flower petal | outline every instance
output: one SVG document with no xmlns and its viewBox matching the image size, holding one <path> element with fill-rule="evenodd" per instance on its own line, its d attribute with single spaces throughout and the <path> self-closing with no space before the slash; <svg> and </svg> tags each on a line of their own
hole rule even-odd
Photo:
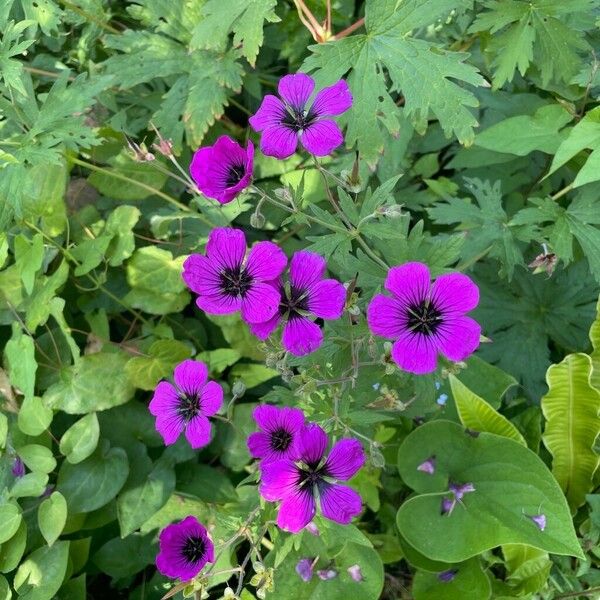
<svg viewBox="0 0 600 600">
<path fill-rule="evenodd" d="M 280 97 L 290 106 L 299 111 L 303 110 L 314 89 L 315 83 L 311 77 L 303 73 L 297 73 L 284 76 L 280 80 L 278 86 L 278 92 Z"/>
<path fill-rule="evenodd" d="M 206 248 L 206 254 L 217 271 L 223 268 L 238 268 L 243 262 L 246 252 L 246 239 L 243 231 L 239 229 L 229 228 L 215 228 L 210 232 Z"/>
<path fill-rule="evenodd" d="M 480 342 L 481 328 L 479 324 L 471 318 L 466 316 L 461 316 L 444 321 L 436 333 L 436 337 L 439 349 L 444 356 L 450 360 L 455 361 L 460 361 L 464 360 L 476 350 Z"/>
<path fill-rule="evenodd" d="M 281 125 L 274 125 L 267 128 L 263 131 L 260 142 L 260 147 L 263 154 L 267 156 L 272 156 L 280 160 L 285 159 L 292 155 L 296 150 L 298 143 L 298 136 L 292 128 Z"/>
<path fill-rule="evenodd" d="M 311 490 L 305 489 L 301 489 L 284 498 L 280 506 L 277 518 L 277 523 L 280 528 L 293 533 L 297 533 L 303 529 L 313 518 L 316 512 L 316 507 L 314 498 Z"/>
<path fill-rule="evenodd" d="M 358 515 L 362 509 L 362 501 L 360 495 L 354 490 L 346 486 L 331 484 L 321 488 L 320 502 L 322 514 L 327 518 L 341 524 L 349 524 L 354 516 Z"/>
<path fill-rule="evenodd" d="M 437 278 L 432 287 L 431 292 L 431 298 L 437 308 L 445 313 L 456 313 L 463 314 L 475 309 L 479 302 L 479 290 L 476 284 L 467 276 L 461 273 L 450 273 Z"/>
<path fill-rule="evenodd" d="M 149 410 L 152 415 L 157 416 L 165 414 L 176 413 L 179 402 L 179 394 L 173 385 L 166 381 L 160 381 L 156 387 L 152 398 L 149 405 Z"/>
<path fill-rule="evenodd" d="M 345 80 L 340 80 L 334 85 L 324 88 L 318 92 L 312 105 L 310 112 L 319 117 L 328 116 L 340 115 L 351 107 L 353 99 L 349 88 Z"/>
<path fill-rule="evenodd" d="M 277 279 L 281 274 L 287 265 L 287 258 L 285 254 L 277 244 L 267 241 L 263 241 L 257 243 L 251 248 L 246 261 L 246 270 L 252 277 L 259 280 L 270 281 Z"/>
<path fill-rule="evenodd" d="M 211 425 L 207 417 L 202 414 L 198 414 L 188 422 L 185 430 L 185 434 L 188 441 L 193 449 L 197 449 L 205 446 L 209 444 L 211 439 Z"/>
<path fill-rule="evenodd" d="M 242 299 L 241 304 L 241 314 L 243 319 L 249 323 L 259 323 L 268 321 L 277 313 L 281 297 L 279 289 L 268 283 L 255 281 Z"/>
<path fill-rule="evenodd" d="M 280 428 L 284 428 L 292 434 L 300 430 L 304 424 L 305 419 L 304 414 L 299 408 L 284 407 L 280 408 L 272 405 L 263 404 L 257 406 L 253 411 L 252 415 L 259 428 L 267 432 L 274 431 Z"/>
<path fill-rule="evenodd" d="M 192 254 L 184 261 L 182 277 L 189 289 L 198 294 L 205 295 L 216 295 L 220 294 L 220 282 L 218 269 L 206 256 L 198 254 Z"/>
<path fill-rule="evenodd" d="M 253 323 L 249 324 L 250 332 L 261 340 L 267 339 L 279 325 L 280 318 L 279 314 L 275 314 L 275 316 L 271 319 L 262 323 Z"/>
<path fill-rule="evenodd" d="M 417 304 L 426 299 L 428 296 L 430 288 L 430 273 L 427 265 L 417 262 L 410 262 L 402 265 L 391 268 L 388 273 L 385 283 L 385 288 L 391 292 L 402 302 L 406 304 Z"/>
<path fill-rule="evenodd" d="M 400 337 L 405 331 L 406 319 L 403 315 L 405 309 L 397 299 L 378 294 L 371 301 L 367 309 L 367 319 L 370 331 L 376 335 L 393 339 Z"/>
<path fill-rule="evenodd" d="M 299 474 L 297 468 L 292 460 L 282 459 L 267 463 L 261 463 L 260 467 L 261 475 L 261 482 L 259 487 L 259 491 L 262 497 L 268 501 L 279 501 L 295 492 L 299 479 Z"/>
<path fill-rule="evenodd" d="M 180 390 L 189 395 L 197 395 L 205 384 L 208 376 L 208 368 L 204 362 L 187 359 L 177 365 L 174 370 L 174 379 L 175 383 Z"/>
<path fill-rule="evenodd" d="M 223 390 L 220 384 L 214 381 L 209 381 L 203 388 L 200 395 L 200 407 L 202 412 L 207 418 L 217 413 L 221 408 L 223 400 Z"/>
<path fill-rule="evenodd" d="M 301 142 L 308 152 L 316 156 L 327 156 L 343 143 L 343 135 L 340 128 L 334 121 L 328 120 L 322 120 L 311 124 L 303 131 L 300 137 Z"/>
<path fill-rule="evenodd" d="M 311 353 L 321 346 L 323 339 L 323 334 L 319 326 L 315 323 L 304 317 L 296 315 L 292 315 L 283 327 L 282 342 L 285 349 L 296 356 L 302 356 Z"/>
<path fill-rule="evenodd" d="M 358 440 L 350 438 L 346 438 L 338 441 L 333 447 L 326 462 L 326 469 L 328 474 L 337 479 L 342 480 L 349 480 L 364 465 L 366 458 L 362 445 Z"/>
<path fill-rule="evenodd" d="M 403 370 L 417 374 L 424 374 L 434 372 L 437 366 L 437 356 L 438 352 L 436 343 L 433 336 L 429 337 L 418 333 L 407 332 L 395 342 L 392 348 L 392 357 L 399 367 Z"/>
<path fill-rule="evenodd" d="M 263 100 L 257 112 L 249 120 L 250 125 L 255 131 L 259 132 L 271 127 L 280 125 L 287 114 L 286 108 L 280 99 L 273 95 L 266 95 Z"/>
<path fill-rule="evenodd" d="M 230 314 L 240 309 L 243 301 L 238 297 L 221 295 L 217 296 L 210 296 L 199 296 L 196 300 L 196 304 L 200 309 L 209 314 L 214 314 L 219 315 L 226 314 Z"/>
<path fill-rule="evenodd" d="M 327 435 L 323 429 L 318 425 L 314 423 L 310 423 L 301 431 L 298 440 L 297 445 L 299 456 L 304 462 L 311 463 L 318 463 L 322 459 L 328 444 L 328 440 Z"/>
<path fill-rule="evenodd" d="M 321 279 L 326 269 L 326 262 L 324 258 L 318 254 L 308 251 L 303 250 L 294 253 L 290 262 L 289 273 L 289 279 L 292 285 L 301 290 L 307 290 Z"/>
<path fill-rule="evenodd" d="M 325 319 L 337 319 L 341 317 L 344 309 L 346 298 L 346 290 L 340 282 L 333 279 L 325 279 L 315 284 L 310 290 L 308 301 L 308 310 L 318 317 Z"/>
<path fill-rule="evenodd" d="M 254 432 L 249 435 L 247 439 L 247 445 L 250 455 L 254 458 L 263 458 L 272 454 L 272 449 L 270 443 L 270 439 L 269 435 L 263 432 Z"/>
<path fill-rule="evenodd" d="M 162 437 L 165 445 L 171 445 L 175 443 L 185 428 L 185 421 L 176 413 L 166 413 L 158 416 L 156 418 L 155 426 L 157 431 Z"/>
</svg>

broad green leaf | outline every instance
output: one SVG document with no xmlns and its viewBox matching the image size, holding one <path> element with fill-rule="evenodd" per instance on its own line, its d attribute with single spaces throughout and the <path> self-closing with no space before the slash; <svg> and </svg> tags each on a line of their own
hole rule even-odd
<svg viewBox="0 0 600 600">
<path fill-rule="evenodd" d="M 12 338 L 6 343 L 5 350 L 5 354 L 8 364 L 8 373 L 12 386 L 20 390 L 23 395 L 27 398 L 33 397 L 35 384 L 35 376 L 37 368 L 37 363 L 35 359 L 35 348 L 33 339 L 31 336 L 24 334 L 20 326 L 15 323 L 13 325 Z"/>
<path fill-rule="evenodd" d="M 0 530 L 0 543 L 4 543 L 14 536 L 20 525 L 22 518 L 21 510 L 17 504 L 6 503 L 1 505 L 0 506 L 0 522 L 2 523 L 2 527 Z"/>
<path fill-rule="evenodd" d="M 12 592 L 8 583 L 4 576 L 0 575 L 0 600 L 11 600 L 12 596 Z"/>
<path fill-rule="evenodd" d="M 137 250 L 127 264 L 127 279 L 132 291 L 127 294 L 126 299 L 132 306 L 153 314 L 165 314 L 182 310 L 189 303 L 190 295 L 186 290 L 181 275 L 184 256 L 174 259 L 171 252 L 154 246 L 148 246 Z"/>
<path fill-rule="evenodd" d="M 36 444 L 30 444 L 17 448 L 17 453 L 29 469 L 34 472 L 49 473 L 55 469 L 56 465 L 56 461 L 50 449 L 44 446 Z"/>
<path fill-rule="evenodd" d="M 79 420 L 70 427 L 62 436 L 59 447 L 61 453 L 65 456 L 67 461 L 72 464 L 77 464 L 89 457 L 95 450 L 98 444 L 99 436 L 99 425 L 96 413 L 90 413 Z"/>
<path fill-rule="evenodd" d="M 27 540 L 27 525 L 25 520 L 22 520 L 17 532 L 7 541 L 2 543 L 0 547 L 0 573 L 8 573 L 17 568 L 25 551 Z"/>
<path fill-rule="evenodd" d="M 44 432 L 51 424 L 53 417 L 53 409 L 47 408 L 39 397 L 33 396 L 23 400 L 18 416 L 18 425 L 20 430 L 24 433 L 31 436 L 37 436 Z"/>
<path fill-rule="evenodd" d="M 132 475 L 117 499 L 117 511 L 120 528 L 121 537 L 125 538 L 151 518 L 155 513 L 163 507 L 175 489 L 175 474 L 172 466 L 165 461 L 158 461 L 149 472 L 141 471 Z"/>
<path fill-rule="evenodd" d="M 241 356 L 256 360 L 264 360 L 264 353 L 259 350 L 257 346 L 257 340 L 251 333 L 248 328 L 243 326 L 243 322 L 239 314 L 231 314 L 229 315 L 206 315 L 209 320 L 220 328 L 223 336 L 231 348 L 239 352 Z"/>
<path fill-rule="evenodd" d="M 47 486 L 49 477 L 46 473 L 38 472 L 32 472 L 26 474 L 23 476 L 16 479 L 10 491 L 10 495 L 14 498 L 31 497 L 38 497 L 43 494 Z"/>
<path fill-rule="evenodd" d="M 546 176 L 549 176 L 586 148 L 592 150 L 585 164 L 579 171 L 573 183 L 574 188 L 591 182 L 600 180 L 600 133 L 600 107 L 596 107 L 587 113 L 583 119 L 572 128 L 568 136 L 559 146 L 554 157 L 549 171 Z"/>
<path fill-rule="evenodd" d="M 440 573 L 435 573 L 419 570 L 415 574 L 411 591 L 415 600 L 488 600 L 491 596 L 491 587 L 488 577 L 482 568 L 481 561 L 477 558 L 451 566 L 446 570 L 454 572 L 454 576 L 451 581 L 440 580 Z"/>
<path fill-rule="evenodd" d="M 221 348 L 207 351 L 198 354 L 197 359 L 206 363 L 210 373 L 213 373 L 217 375 L 221 374 L 226 368 L 231 366 L 239 360 L 241 356 L 240 352 L 234 349 L 228 348 Z"/>
<path fill-rule="evenodd" d="M 427 423 L 414 430 L 403 442 L 398 453 L 398 464 L 401 477 L 417 494 L 404 502 L 397 513 L 397 524 L 402 534 L 413 547 L 431 559 L 447 562 L 459 562 L 500 545 L 511 543 L 525 544 L 556 554 L 581 557 L 582 553 L 574 531 L 567 503 L 558 485 L 544 464 L 534 453 L 513 440 L 485 432 L 473 437 L 456 423 L 440 420 Z M 448 481 L 473 484 L 475 491 L 467 494 L 448 516 L 441 513 L 442 498 L 448 495 Z M 416 467 L 431 456 L 436 456 L 436 469 L 433 475 L 418 471 Z M 541 509 L 546 517 L 547 525 L 542 532 L 528 516 L 539 514 Z M 435 536 L 430 536 L 430 531 L 437 531 Z"/>
<path fill-rule="evenodd" d="M 403 111 L 411 120 L 418 131 L 424 132 L 431 116 L 437 118 L 445 134 L 456 136 L 461 143 L 470 144 L 474 137 L 473 128 L 478 124 L 470 109 L 478 105 L 476 97 L 464 84 L 479 86 L 485 82 L 475 68 L 466 62 L 467 54 L 449 51 L 416 36 L 418 29 L 431 24 L 455 10 L 471 4 L 461 0 L 407 0 L 400 3 L 395 0 L 373 0 L 366 4 L 365 19 L 366 34 L 356 34 L 340 40 L 309 47 L 313 54 L 304 61 L 303 70 L 315 73 L 318 82 L 330 85 L 350 71 L 347 80 L 354 98 L 353 107 L 340 121 L 348 123 L 347 144 L 357 143 L 362 156 L 372 163 L 383 148 L 385 136 L 380 128 L 382 124 L 393 135 L 399 132 L 399 109 L 395 102 L 396 93 L 402 94 L 405 102 Z M 389 90 L 384 68 L 390 80 Z"/>
<path fill-rule="evenodd" d="M 103 506 L 115 497 L 126 481 L 129 469 L 127 455 L 121 448 L 109 448 L 105 446 L 97 449 L 93 455 L 80 463 L 73 465 L 65 460 L 61 466 L 58 477 L 57 490 L 62 493 L 66 500 L 70 512 L 74 513 L 83 512 L 90 512 Z"/>
<path fill-rule="evenodd" d="M 70 414 L 83 414 L 91 412 L 105 410 L 123 404 L 132 398 L 134 393 L 134 386 L 130 383 L 125 370 L 125 366 L 130 356 L 123 352 L 106 353 L 100 352 L 84 356 L 74 365 L 62 370 L 60 374 L 60 381 L 50 387 L 42 397 L 46 405 L 55 409 L 59 409 Z"/>
<path fill-rule="evenodd" d="M 460 419 L 464 426 L 474 431 L 491 433 L 512 439 L 526 446 L 524 438 L 512 423 L 481 398 L 468 389 L 461 381 L 451 374 L 449 377 L 450 384 Z"/>
<path fill-rule="evenodd" d="M 32 552 L 20 566 L 15 575 L 14 586 L 21 600 L 51 600 L 62 584 L 67 570 L 69 546 L 69 541 L 59 541 L 51 547 L 42 547 Z"/>
<path fill-rule="evenodd" d="M 133 357 L 126 363 L 125 370 L 132 384 L 141 389 L 150 391 L 155 389 L 156 385 L 162 378 L 166 378 L 172 376 L 173 368 L 179 363 L 191 356 L 191 350 L 189 346 L 176 340 L 157 340 L 149 347 L 147 356 L 137 356 Z"/>
<path fill-rule="evenodd" d="M 50 497 L 46 498 L 40 505 L 38 509 L 38 525 L 43 536 L 49 546 L 53 545 L 63 531 L 67 517 L 67 504 L 63 495 L 59 492 L 53 492 Z"/>
<path fill-rule="evenodd" d="M 160 191 L 166 183 L 167 176 L 157 168 L 150 163 L 134 161 L 129 154 L 122 152 L 113 159 L 110 166 L 101 171 L 95 171 L 88 178 L 89 183 L 103 195 L 116 200 L 128 201 L 145 199 L 153 194 L 153 190 Z M 122 236 L 133 228 L 140 215 L 139 209 L 129 206 L 120 206 L 112 213 L 106 226 L 107 233 L 116 233 L 120 227 Z M 130 249 L 133 250 L 134 243 Z"/>
<path fill-rule="evenodd" d="M 255 387 L 280 375 L 280 373 L 276 370 L 262 365 L 256 364 L 238 363 L 231 368 L 230 376 L 232 381 L 238 378 L 242 380 L 248 389 Z"/>
<path fill-rule="evenodd" d="M 243 3 L 237 3 L 233 2 L 225 5 L 219 0 L 208 0 L 202 7 L 203 17 L 194 30 L 191 45 L 192 49 L 199 48 L 221 50 L 225 49 L 229 41 L 229 33 L 234 32 L 233 43 L 234 47 L 241 47 L 241 51 L 253 67 L 259 50 L 263 43 L 263 21 L 267 21 L 272 23 L 280 21 L 274 10 L 278 0 L 249 0 Z"/>
<path fill-rule="evenodd" d="M 549 575 L 552 563 L 547 553 L 536 548 L 519 544 L 507 544 L 502 547 L 505 563 L 508 573 L 507 582 L 515 591 L 519 595 L 525 595 L 539 592 L 545 585 Z"/>
<path fill-rule="evenodd" d="M 35 277 L 36 273 L 41 269 L 44 255 L 44 248 L 43 237 L 39 234 L 35 234 L 31 240 L 23 235 L 19 235 L 14 239 L 15 258 L 15 262 L 20 272 L 26 294 L 30 295 L 33 289 Z"/>
<path fill-rule="evenodd" d="M 0 413 L 0 450 L 6 447 L 7 436 L 8 432 L 8 418 L 4 413 Z"/>
<path fill-rule="evenodd" d="M 553 456 L 552 467 L 553 473 L 563 490 L 573 511 L 585 503 L 585 496 L 593 488 L 593 477 L 598 465 L 600 456 L 594 451 L 594 445 L 600 431 L 600 391 L 593 387 L 590 382 L 592 374 L 592 359 L 586 354 L 570 354 L 561 363 L 553 365 L 548 369 L 547 380 L 549 391 L 542 399 L 541 407 L 546 421 L 543 439 L 545 445 Z"/>
<path fill-rule="evenodd" d="M 145 535 L 133 534 L 124 539 L 116 538 L 109 541 L 100 548 L 93 557 L 93 561 L 100 570 L 115 578 L 121 578 L 131 576 L 155 561 L 156 551 L 156 546 L 153 542 L 153 535 Z"/>
<path fill-rule="evenodd" d="M 472 355 L 466 362 L 467 368 L 462 370 L 457 374 L 457 378 L 471 390 L 485 400 L 489 405 L 496 409 L 500 407 L 501 402 L 504 395 L 508 390 L 517 384 L 516 380 L 513 376 L 499 368 L 483 360 L 478 355 Z"/>
<path fill-rule="evenodd" d="M 478 133 L 473 144 L 477 146 L 498 152 L 525 156 L 536 150 L 551 154 L 555 153 L 561 141 L 565 136 L 560 133 L 561 129 L 572 120 L 572 116 L 561 104 L 551 104 L 540 107 L 533 115 L 521 115 L 505 119 Z"/>
</svg>

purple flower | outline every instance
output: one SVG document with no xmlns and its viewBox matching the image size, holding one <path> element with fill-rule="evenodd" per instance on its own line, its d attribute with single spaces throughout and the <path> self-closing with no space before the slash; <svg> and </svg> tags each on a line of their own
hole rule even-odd
<svg viewBox="0 0 600 600">
<path fill-rule="evenodd" d="M 287 458 L 294 459 L 296 455 L 295 450 L 295 442 L 305 423 L 304 413 L 300 409 L 287 407 L 281 408 L 268 405 L 258 405 L 253 412 L 253 417 L 261 431 L 250 434 L 247 440 L 248 449 L 252 457 L 261 459 L 265 462 Z"/>
<path fill-rule="evenodd" d="M 450 569 L 439 573 L 437 577 L 439 581 L 446 583 L 448 583 L 452 581 L 455 577 L 459 570 L 455 569 Z"/>
<path fill-rule="evenodd" d="M 450 492 L 452 492 L 456 500 L 460 502 L 466 493 L 470 493 L 475 491 L 475 487 L 472 483 L 458 484 L 451 483 L 448 488 Z"/>
<path fill-rule="evenodd" d="M 324 517 L 342 524 L 347 524 L 363 509 L 360 495 L 352 489 L 336 482 L 349 480 L 365 463 L 365 455 L 359 440 L 347 438 L 339 440 L 325 457 L 328 441 L 327 435 L 322 428 L 312 422 L 299 434 L 297 442 L 297 460 L 283 459 L 261 465 L 261 484 L 259 490 L 262 496 L 268 501 L 281 501 L 276 524 L 283 529 L 294 533 L 298 532 L 310 522 L 316 513 L 316 499 L 319 498 L 321 510 Z"/>
<path fill-rule="evenodd" d="M 205 527 L 193 516 L 188 516 L 181 522 L 169 525 L 160 532 L 159 541 L 160 551 L 156 558 L 156 564 L 159 572 L 168 577 L 188 581 L 194 578 L 201 570 L 207 562 L 214 562 L 214 546 Z"/>
<path fill-rule="evenodd" d="M 453 498 L 443 497 L 441 505 L 441 515 L 450 515 L 454 509 L 457 501 Z"/>
<path fill-rule="evenodd" d="M 183 431 L 193 449 L 204 447 L 210 442 L 211 434 L 211 424 L 207 417 L 214 415 L 220 409 L 223 398 L 223 391 L 220 385 L 213 381 L 207 381 L 208 371 L 207 367 L 203 362 L 191 360 L 185 360 L 174 368 L 174 378 L 175 386 L 166 381 L 161 381 L 157 386 L 149 406 L 149 410 L 156 418 L 156 428 L 163 438 L 166 445 L 175 443 Z"/>
<path fill-rule="evenodd" d="M 426 460 L 422 463 L 417 466 L 417 471 L 418 471 L 432 475 L 435 473 L 436 461 L 435 456 L 432 456 Z"/>
<path fill-rule="evenodd" d="M 320 532 L 316 524 L 312 521 L 306 525 L 305 529 L 310 533 L 315 536 L 320 536 Z"/>
<path fill-rule="evenodd" d="M 356 564 L 349 567 L 348 567 L 347 571 L 351 578 L 356 582 L 361 582 L 364 580 L 364 576 L 362 574 L 361 567 L 357 564 Z"/>
<path fill-rule="evenodd" d="M 435 372 L 438 352 L 452 361 L 462 361 L 475 351 L 479 344 L 481 329 L 479 324 L 464 314 L 478 306 L 479 290 L 470 278 L 460 272 L 439 276 L 432 286 L 429 269 L 425 264 L 414 262 L 390 268 L 385 283 L 386 289 L 392 293 L 393 297 L 377 294 L 369 304 L 367 313 L 369 326 L 374 334 L 395 340 L 392 349 L 392 357 L 401 369 L 417 374 Z"/>
<path fill-rule="evenodd" d="M 346 291 L 341 283 L 333 279 L 322 279 L 327 266 L 325 259 L 317 254 L 307 251 L 299 251 L 294 254 L 291 260 L 289 270 L 289 286 L 280 285 L 281 300 L 278 312 L 267 322 L 251 324 L 251 330 L 259 339 L 264 340 L 276 329 L 280 321 L 284 320 L 282 343 L 286 350 L 297 356 L 307 355 L 319 348 L 323 340 L 322 330 L 311 318 L 318 317 L 324 319 L 336 319 L 341 316 L 345 305 Z"/>
<path fill-rule="evenodd" d="M 313 560 L 309 558 L 302 558 L 297 564 L 295 568 L 297 573 L 303 581 L 308 582 L 312 579 L 313 575 Z"/>
<path fill-rule="evenodd" d="M 325 581 L 333 579 L 337 577 L 338 573 L 336 569 L 331 568 L 327 568 L 327 569 L 318 570 L 317 575 L 320 579 Z"/>
<path fill-rule="evenodd" d="M 537 515 L 533 515 L 529 516 L 529 517 L 534 524 L 543 532 L 545 530 L 546 526 L 546 521 L 547 523 L 546 516 L 543 514 L 539 514 Z"/>
<path fill-rule="evenodd" d="M 214 145 L 198 149 L 194 154 L 190 167 L 190 174 L 201 192 L 206 196 L 214 199 L 223 204 L 231 202 L 239 193 L 250 185 L 253 171 L 254 145 L 249 141 L 245 150 L 235 141 L 227 136 L 220 136 Z"/>
<path fill-rule="evenodd" d="M 16 456 L 14 459 L 13 464 L 11 470 L 12 475 L 17 478 L 20 478 L 24 476 L 26 471 L 25 466 L 23 462 L 20 457 Z"/>
<path fill-rule="evenodd" d="M 303 73 L 298 73 L 293 75 L 286 75 L 279 81 L 278 90 L 280 98 L 273 95 L 265 96 L 256 114 L 248 120 L 254 131 L 262 132 L 260 147 L 263 154 L 282 159 L 289 157 L 295 152 L 299 140 L 308 152 L 317 156 L 324 156 L 329 154 L 343 142 L 343 136 L 339 127 L 333 120 L 324 118 L 342 114 L 352 106 L 352 96 L 346 82 L 341 80 L 330 87 L 325 88 L 317 93 L 310 108 L 306 108 L 309 99 L 314 91 L 315 83 L 311 77 Z"/>
<path fill-rule="evenodd" d="M 267 241 L 259 242 L 253 246 L 246 257 L 247 247 L 243 231 L 230 228 L 216 228 L 211 231 L 206 248 L 206 255 L 192 254 L 185 260 L 183 278 L 187 286 L 199 296 L 196 302 L 199 308 L 210 314 L 229 314 L 241 309 L 242 318 L 250 323 L 257 323 L 269 320 L 276 314 L 280 301 L 280 292 L 270 282 L 276 279 L 283 271 L 287 263 L 287 258 L 281 249 L 274 243 Z"/>
</svg>

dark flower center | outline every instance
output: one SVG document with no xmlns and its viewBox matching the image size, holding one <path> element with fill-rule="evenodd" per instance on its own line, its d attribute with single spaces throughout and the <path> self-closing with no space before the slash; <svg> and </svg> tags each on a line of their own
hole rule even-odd
<svg viewBox="0 0 600 600">
<path fill-rule="evenodd" d="M 435 334 L 443 320 L 442 313 L 431 300 L 423 300 L 420 302 L 409 305 L 407 312 L 407 323 L 410 330 L 425 335 L 431 335 Z"/>
<path fill-rule="evenodd" d="M 196 563 L 203 558 L 206 547 L 204 539 L 198 536 L 189 536 L 186 540 L 181 550 L 181 552 L 187 563 Z"/>
<path fill-rule="evenodd" d="M 188 394 L 179 396 L 179 404 L 177 408 L 177 411 L 180 417 L 187 422 L 191 421 L 196 416 L 200 413 L 200 401 L 197 395 L 186 395 Z"/>
<path fill-rule="evenodd" d="M 282 299 L 280 303 L 279 310 L 280 315 L 284 316 L 289 313 L 290 318 L 299 314 L 299 311 L 308 311 L 308 295 L 305 290 L 291 286 L 290 291 L 288 296 L 285 289 L 280 290 Z"/>
<path fill-rule="evenodd" d="M 237 185 L 245 175 L 245 166 L 242 164 L 238 164 L 229 166 L 226 179 L 226 187 L 233 187 Z"/>
<path fill-rule="evenodd" d="M 279 428 L 270 434 L 270 445 L 272 449 L 276 451 L 285 452 L 289 447 L 292 440 L 292 435 L 287 431 L 283 428 Z"/>
<path fill-rule="evenodd" d="M 312 491 L 315 486 L 320 488 L 328 483 L 324 479 L 328 474 L 325 466 L 319 466 L 320 463 L 310 463 L 305 466 L 298 468 L 298 475 L 299 473 L 298 485 L 306 491 Z"/>
<path fill-rule="evenodd" d="M 238 297 L 236 296 L 244 297 L 251 287 L 253 279 L 244 268 L 238 267 L 234 268 L 227 268 L 221 271 L 219 275 L 221 290 L 225 295 L 229 296 Z"/>
<path fill-rule="evenodd" d="M 306 130 L 316 120 L 316 116 L 310 110 L 307 112 L 300 108 L 288 107 L 285 115 L 282 120 L 282 124 L 292 129 L 297 132 Z"/>
</svg>

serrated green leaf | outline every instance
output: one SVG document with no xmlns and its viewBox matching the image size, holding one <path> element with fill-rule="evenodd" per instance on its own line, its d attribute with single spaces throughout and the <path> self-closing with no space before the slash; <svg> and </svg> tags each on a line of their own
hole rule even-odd
<svg viewBox="0 0 600 600">
<path fill-rule="evenodd" d="M 554 475 L 564 491 L 573 511 L 585 502 L 585 495 L 593 488 L 593 476 L 598 466 L 600 456 L 594 451 L 594 443 L 600 432 L 600 391 L 591 386 L 592 361 L 589 356 L 582 354 L 570 354 L 560 363 L 549 368 L 547 375 L 549 391 L 542 399 L 542 410 L 546 419 L 546 425 L 542 439 L 553 457 L 552 468 Z"/>
</svg>

